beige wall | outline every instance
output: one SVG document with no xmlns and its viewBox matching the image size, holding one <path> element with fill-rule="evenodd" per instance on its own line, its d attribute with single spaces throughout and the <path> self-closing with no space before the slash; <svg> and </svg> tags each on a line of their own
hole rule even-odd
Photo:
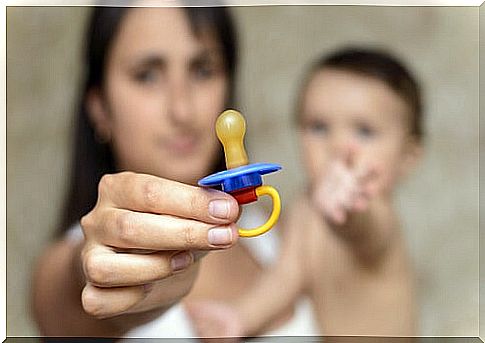
<svg viewBox="0 0 485 343">
<path fill-rule="evenodd" d="M 480 311 L 480 327 L 479 329 L 481 338 L 485 333 L 485 253 L 484 249 L 481 249 L 480 254 Z M 479 41 L 480 45 L 480 98 L 485 100 L 485 45 L 485 41 L 483 38 Z M 480 6 L 480 29 L 479 27 L 481 37 L 485 37 L 485 6 Z M 480 130 L 483 134 L 485 127 L 485 122 L 483 119 L 483 115 L 485 112 L 485 102 L 481 100 L 480 105 L 481 120 L 480 123 Z M 480 192 L 479 198 L 480 206 L 479 210 L 482 214 L 485 207 L 485 201 L 484 192 Z M 484 247 L 485 241 L 485 231 L 481 228 L 479 241 L 481 246 Z M 479 169 L 485 170 L 485 160 L 481 157 Z M 480 183 L 479 187 L 485 187 L 485 179 L 482 174 L 480 177 Z M 482 148 L 485 143 L 485 138 L 482 133 L 480 136 L 480 147 Z"/>
<path fill-rule="evenodd" d="M 15 8 L 9 7 L 7 14 L 7 199 L 7 335 L 29 335 L 37 334 L 30 316 L 29 296 L 31 271 L 35 259 L 46 245 L 55 227 L 68 173 L 69 132 L 79 71 L 79 54 L 82 28 L 87 10 L 83 8 Z"/>
<path fill-rule="evenodd" d="M 319 54 L 348 43 L 368 43 L 384 45 L 407 61 L 422 81 L 427 101 L 427 130 L 426 155 L 420 167 L 402 188 L 398 201 L 404 224 L 406 237 L 418 274 L 421 305 L 421 335 L 461 335 L 474 336 L 478 334 L 478 58 L 478 8 L 317 7 L 272 6 L 233 8 L 242 38 L 240 81 L 240 108 L 248 118 L 248 143 L 251 161 L 279 162 L 284 166 L 284 172 L 268 177 L 268 181 L 281 189 L 284 202 L 289 203 L 295 191 L 304 183 L 299 162 L 297 142 L 290 120 L 295 91 L 303 69 L 310 60 Z M 37 334 L 29 314 L 29 280 L 34 259 L 47 244 L 54 229 L 68 173 L 69 133 L 79 72 L 79 55 L 83 24 L 88 10 L 84 8 L 8 8 L 7 13 L 7 179 L 7 296 L 7 331 L 9 335 Z"/>
</svg>

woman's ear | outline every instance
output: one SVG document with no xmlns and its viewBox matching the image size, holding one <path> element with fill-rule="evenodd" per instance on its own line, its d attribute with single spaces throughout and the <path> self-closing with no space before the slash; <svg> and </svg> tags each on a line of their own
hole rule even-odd
<svg viewBox="0 0 485 343">
<path fill-rule="evenodd" d="M 111 141 L 111 118 L 107 109 L 106 105 L 99 88 L 91 88 L 87 93 L 86 100 L 86 107 L 88 111 L 88 116 L 90 121 L 93 126 L 95 131 L 96 137 L 101 143 L 106 143 Z"/>
<path fill-rule="evenodd" d="M 401 164 L 401 169 L 400 173 L 402 178 L 406 178 L 417 166 L 421 160 L 423 156 L 424 152 L 423 146 L 421 141 L 420 141 L 415 137 L 411 137 L 407 140 L 405 148 L 403 160 Z"/>
</svg>

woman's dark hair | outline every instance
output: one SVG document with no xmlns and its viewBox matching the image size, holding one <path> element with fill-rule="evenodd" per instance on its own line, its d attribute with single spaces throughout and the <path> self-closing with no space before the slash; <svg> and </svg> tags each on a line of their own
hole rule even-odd
<svg viewBox="0 0 485 343">
<path fill-rule="evenodd" d="M 116 172 L 114 156 L 110 145 L 100 142 L 90 121 L 85 102 L 87 93 L 94 88 L 102 88 L 104 80 L 108 55 L 122 21 L 131 7 L 95 7 L 92 12 L 87 31 L 84 61 L 84 82 L 79 99 L 77 115 L 75 126 L 72 168 L 67 196 L 61 219 L 59 235 L 65 231 L 93 208 L 97 199 L 97 189 L 99 181 L 104 174 Z M 230 13 L 225 7 L 183 7 L 184 12 L 187 16 L 193 32 L 196 37 L 200 36 L 203 30 L 207 30 L 214 35 L 220 44 L 223 53 L 225 69 L 229 82 L 229 93 L 226 105 L 232 108 L 235 101 L 235 74 L 237 61 L 236 40 L 236 33 Z M 213 171 L 224 170 L 224 159 L 222 149 Z"/>
<path fill-rule="evenodd" d="M 374 48 L 348 47 L 335 51 L 329 55 L 325 55 L 317 60 L 307 72 L 297 105 L 297 113 L 298 119 L 301 108 L 302 96 L 313 76 L 319 71 L 327 68 L 336 69 L 374 78 L 383 82 L 405 101 L 405 103 L 409 106 L 411 115 L 410 120 L 410 127 L 411 133 L 418 141 L 422 140 L 424 134 L 423 125 L 423 107 L 421 93 L 419 85 L 415 78 L 407 68 L 395 57 L 386 51 Z"/>
</svg>

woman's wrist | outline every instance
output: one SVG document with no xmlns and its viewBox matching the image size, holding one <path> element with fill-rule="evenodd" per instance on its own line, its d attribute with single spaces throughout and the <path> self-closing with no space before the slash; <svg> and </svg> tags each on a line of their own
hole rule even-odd
<svg viewBox="0 0 485 343">
<path fill-rule="evenodd" d="M 157 308 L 138 313 L 128 313 L 105 319 L 97 319 L 90 316 L 91 319 L 99 322 L 102 327 L 104 327 L 103 331 L 107 332 L 112 337 L 121 337 L 131 329 L 135 327 L 150 321 L 156 318 L 167 309 L 165 308 Z M 81 293 L 86 284 L 86 280 L 82 264 L 82 251 L 86 241 L 81 241 L 76 243 L 76 244 L 72 250 L 71 261 L 72 280 L 74 281 L 74 292 L 77 299 L 81 300 Z"/>
</svg>

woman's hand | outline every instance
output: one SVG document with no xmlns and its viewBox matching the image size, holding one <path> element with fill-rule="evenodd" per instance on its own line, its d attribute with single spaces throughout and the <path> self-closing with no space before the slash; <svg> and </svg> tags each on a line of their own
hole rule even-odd
<svg viewBox="0 0 485 343">
<path fill-rule="evenodd" d="M 149 175 L 126 172 L 103 176 L 99 184 L 98 200 L 94 209 L 81 219 L 81 224 L 86 239 L 80 255 L 86 283 L 82 295 L 83 310 L 96 317 L 103 318 L 167 307 L 179 300 L 190 291 L 195 278 L 197 269 L 194 264 L 201 251 L 230 248 L 237 240 L 238 234 L 234 223 L 238 218 L 239 208 L 235 199 L 222 192 L 195 187 Z"/>
</svg>

